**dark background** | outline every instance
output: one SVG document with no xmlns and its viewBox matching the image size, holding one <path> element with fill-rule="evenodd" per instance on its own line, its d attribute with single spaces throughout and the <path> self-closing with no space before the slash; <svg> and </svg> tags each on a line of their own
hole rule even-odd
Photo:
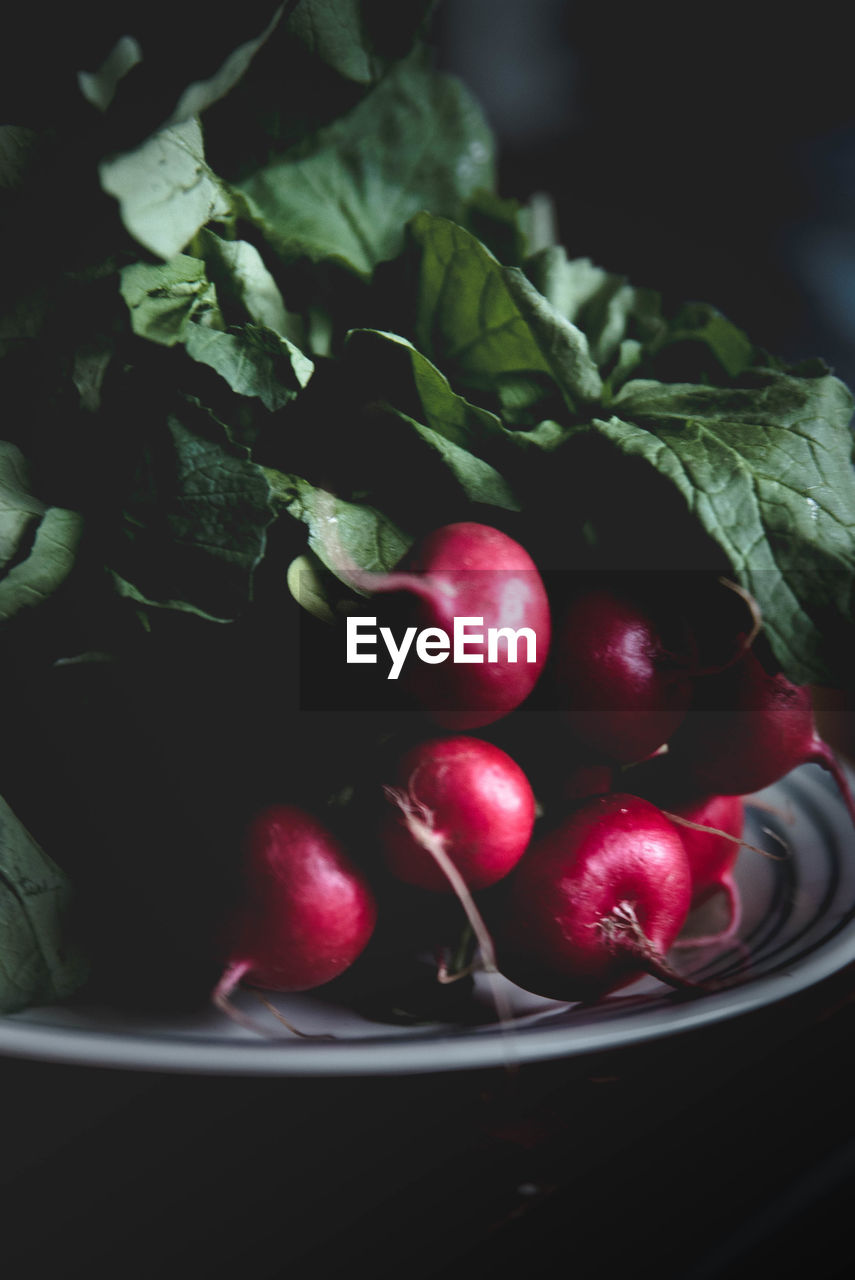
<svg viewBox="0 0 855 1280">
<path fill-rule="evenodd" d="M 484 107 L 500 142 L 502 194 L 520 197 L 545 189 L 556 199 L 561 236 L 570 254 L 584 256 L 676 301 L 703 300 L 718 306 L 761 346 L 792 359 L 820 355 L 851 385 L 855 380 L 855 110 L 851 45 L 837 5 L 821 2 L 788 15 L 770 5 L 722 3 L 710 6 L 584 4 L 566 0 L 451 0 L 437 10 L 444 63 L 466 80 Z"/>
<path fill-rule="evenodd" d="M 645 1267 L 666 1280 L 700 1280 L 774 1270 L 778 1276 L 850 1274 L 848 1224 L 855 1177 L 853 974 L 845 973 L 804 997 L 725 1028 L 610 1056 L 500 1072 L 360 1081 L 226 1080 L 161 1076 L 0 1061 L 0 1256 L 9 1277 L 304 1277 L 348 1277 L 362 1267 L 373 1277 L 547 1276 L 558 1270 L 584 1277 Z M 849 383 L 855 383 L 855 106 L 849 37 L 838 5 L 812 3 L 787 19 L 779 6 L 630 6 L 543 0 L 445 0 L 436 25 L 441 61 L 471 83 L 498 135 L 503 194 L 552 193 L 566 247 L 679 300 L 712 301 L 759 343 L 791 358 L 821 354 Z M 72 13 L 46 39 L 45 67 L 60 66 L 63 41 L 84 38 Z M 227 19 L 177 6 L 173 25 L 185 32 Z M 21 17 L 24 52 L 44 15 Z"/>
</svg>

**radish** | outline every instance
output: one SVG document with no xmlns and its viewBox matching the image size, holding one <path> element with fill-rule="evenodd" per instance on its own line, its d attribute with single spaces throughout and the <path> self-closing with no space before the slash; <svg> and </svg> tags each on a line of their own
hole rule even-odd
<svg viewBox="0 0 855 1280">
<path fill-rule="evenodd" d="M 453 892 L 453 886 L 434 855 L 406 822 L 406 808 L 415 809 L 443 843 L 444 850 L 470 890 L 484 889 L 507 875 L 522 856 L 530 840 L 536 815 L 533 791 L 522 769 L 507 753 L 487 742 L 467 735 L 428 740 L 413 747 L 400 759 L 394 786 L 386 790 L 394 806 L 384 817 L 379 840 L 389 871 L 407 884 L 439 892 Z M 400 795 L 406 796 L 408 805 L 402 810 Z"/>
<path fill-rule="evenodd" d="M 615 793 L 586 801 L 530 848 L 511 877 L 497 940 L 500 970 L 515 983 L 537 994 L 561 1000 L 594 1000 L 648 972 L 676 986 L 692 986 L 673 971 L 665 957 L 687 919 L 691 895 L 691 876 L 684 846 L 673 824 L 649 801 L 627 794 Z"/>
<path fill-rule="evenodd" d="M 461 522 L 440 527 L 415 544 L 400 568 L 388 574 L 368 573 L 346 563 L 345 553 L 339 555 L 344 571 L 356 587 L 371 594 L 382 592 L 402 593 L 404 603 L 400 611 L 405 630 L 400 644 L 426 631 L 435 651 L 429 653 L 427 643 L 407 664 L 404 683 L 430 718 L 444 729 L 464 730 L 482 726 L 500 719 L 522 703 L 532 691 L 545 664 L 550 641 L 550 613 L 546 589 L 533 560 L 520 544 L 496 528 L 473 522 Z M 456 661 L 436 643 L 439 634 L 453 635 L 455 618 L 468 620 L 471 637 L 492 630 L 519 633 L 512 643 L 507 634 L 497 639 L 494 661 L 486 642 L 468 641 L 464 658 Z"/>
<path fill-rule="evenodd" d="M 693 688 L 692 667 L 697 658 L 691 634 L 683 624 L 676 625 L 674 641 L 665 641 L 662 623 L 631 592 L 602 586 L 581 592 L 570 601 L 556 627 L 552 661 L 554 683 L 563 716 L 574 737 L 591 754 L 617 764 L 629 764 L 648 757 L 672 736 L 689 710 Z"/>
<path fill-rule="evenodd" d="M 227 963 L 214 993 L 215 1004 L 233 1014 L 226 997 L 239 983 L 276 992 L 304 991 L 327 983 L 347 969 L 366 947 L 378 917 L 375 900 L 369 885 L 332 833 L 311 814 L 294 805 L 276 804 L 261 810 L 249 825 L 244 844 L 245 894 L 227 931 Z"/>
<path fill-rule="evenodd" d="M 743 799 L 735 795 L 714 795 L 688 798 L 678 802 L 663 805 L 667 816 L 675 820 L 689 860 L 693 889 L 692 905 L 696 906 L 706 901 L 718 888 L 723 888 L 727 894 L 734 915 L 739 914 L 732 874 L 740 849 L 745 817 Z"/>
<path fill-rule="evenodd" d="M 686 851 L 692 877 L 692 909 L 697 908 L 718 894 L 724 894 L 727 914 L 725 927 L 714 933 L 698 934 L 676 942 L 676 946 L 694 946 L 725 942 L 737 933 L 742 917 L 741 899 L 734 875 L 734 869 L 741 847 L 745 816 L 743 798 L 733 795 L 718 795 L 685 799 L 679 803 L 668 807 L 666 816 L 676 823 Z"/>
<path fill-rule="evenodd" d="M 673 765 L 696 791 L 719 794 L 746 795 L 771 785 L 799 765 L 817 763 L 830 772 L 855 823 L 855 804 L 847 780 L 831 748 L 823 740 L 816 729 L 810 687 L 794 685 L 782 673 L 770 674 L 753 647 L 735 663 L 720 672 L 699 678 L 693 707 L 669 745 Z"/>
<path fill-rule="evenodd" d="M 624 782 L 628 789 L 655 804 L 675 825 L 685 847 L 692 879 L 692 908 L 698 908 L 719 892 L 726 898 L 727 924 L 718 934 L 690 939 L 694 946 L 713 941 L 722 942 L 736 933 L 741 919 L 741 902 L 733 872 L 741 848 L 745 814 L 741 796 L 698 794 L 670 768 L 670 758 L 666 753 L 626 772 Z"/>
<path fill-rule="evenodd" d="M 430 740 L 411 749 L 399 763 L 398 787 L 386 786 L 385 793 L 397 812 L 387 814 L 381 829 L 381 844 L 392 872 L 411 885 L 442 891 L 448 887 L 457 897 L 469 923 L 480 957 L 480 965 L 490 980 L 498 1020 L 504 1031 L 512 1022 L 511 1009 L 499 980 L 494 943 L 472 892 L 496 883 L 518 862 L 528 844 L 535 818 L 534 796 L 524 773 L 506 753 L 489 743 L 467 736 Z M 441 962 L 437 977 L 442 981 L 445 965 Z"/>
<path fill-rule="evenodd" d="M 699 905 L 730 876 L 743 842 L 744 804 L 741 796 L 702 793 L 674 767 L 670 752 L 625 771 L 622 782 L 626 789 L 654 804 L 674 822 L 685 846 L 692 874 L 693 905 Z"/>
</svg>

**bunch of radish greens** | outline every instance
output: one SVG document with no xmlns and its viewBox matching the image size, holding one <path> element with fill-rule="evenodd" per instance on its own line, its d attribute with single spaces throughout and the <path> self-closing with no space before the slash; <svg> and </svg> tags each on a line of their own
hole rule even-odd
<svg viewBox="0 0 855 1280">
<path fill-rule="evenodd" d="M 4 725 L 0 774 L 0 1006 L 6 1012 L 86 991 L 160 1007 L 228 999 L 236 983 L 302 991 L 378 967 L 403 973 L 413 950 L 436 952 L 435 982 L 480 965 L 557 999 L 595 999 L 646 969 L 677 981 L 666 955 L 700 897 L 722 891 L 739 917 L 732 870 L 742 833 L 742 798 L 808 759 L 838 769 L 813 727 L 809 687 L 845 684 L 852 645 L 855 518 L 850 391 L 817 359 L 792 367 L 759 348 L 709 304 L 678 307 L 556 244 L 545 200 L 523 205 L 497 191 L 491 132 L 463 85 L 433 67 L 428 3 L 405 6 L 395 20 L 356 0 L 248 6 L 229 31 L 191 35 L 169 58 L 133 5 L 113 46 L 56 82 L 50 107 L 31 98 L 0 133 L 0 227 L 5 279 L 0 314 L 0 674 Z M 345 613 L 357 611 L 446 627 L 453 613 L 508 624 L 512 600 L 540 639 L 536 664 L 414 664 L 412 677 L 380 696 L 370 678 L 351 702 L 356 669 L 335 667 Z M 331 674 L 325 710 L 305 706 L 307 666 Z"/>
</svg>

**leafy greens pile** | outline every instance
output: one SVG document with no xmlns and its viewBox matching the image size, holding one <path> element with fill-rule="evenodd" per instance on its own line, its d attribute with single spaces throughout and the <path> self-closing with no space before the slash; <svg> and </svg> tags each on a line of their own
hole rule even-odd
<svg viewBox="0 0 855 1280">
<path fill-rule="evenodd" d="M 506 529 L 526 545 L 542 568 L 705 569 L 729 574 L 757 599 L 776 660 L 793 681 L 842 683 L 844 642 L 852 635 L 855 516 L 850 393 L 819 360 L 791 368 L 757 347 L 711 305 L 691 303 L 668 315 L 659 296 L 555 244 L 542 200 L 525 206 L 497 194 L 493 141 L 480 109 L 459 81 L 436 70 L 421 35 L 429 4 L 409 5 L 391 42 L 369 0 L 302 0 L 267 10 L 244 40 L 164 102 L 145 94 L 146 43 L 123 36 L 97 73 L 81 68 L 67 119 L 0 129 L 0 196 L 6 284 L 0 317 L 0 380 L 5 411 L 0 450 L 0 610 L 6 728 L 0 810 L 0 1011 L 66 996 L 85 972 L 69 920 L 67 870 L 94 916 L 118 912 L 103 953 L 144 951 L 149 982 L 156 952 L 168 972 L 178 929 L 150 923 L 163 896 L 203 916 L 193 898 L 203 855 L 218 862 L 211 830 L 224 830 L 305 756 L 308 786 L 319 759 L 280 691 L 295 663 L 293 634 L 299 606 L 328 619 L 343 588 L 323 533 L 332 508 L 342 546 L 364 569 L 391 568 L 421 532 L 452 519 L 477 519 Z M 121 913 L 132 900 L 143 923 L 131 927 Z M 302 69 L 303 95 L 283 70 Z M 217 798 L 230 795 L 226 826 Z"/>
</svg>

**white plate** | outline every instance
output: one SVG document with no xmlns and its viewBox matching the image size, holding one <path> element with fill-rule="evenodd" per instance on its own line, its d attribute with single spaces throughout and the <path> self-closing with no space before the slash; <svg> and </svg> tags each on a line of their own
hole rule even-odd
<svg viewBox="0 0 855 1280">
<path fill-rule="evenodd" d="M 682 952 L 681 966 L 692 975 L 727 980 L 726 989 L 686 999 L 652 979 L 644 979 L 593 1006 L 558 1004 L 532 996 L 509 984 L 503 984 L 516 1016 L 511 1030 L 487 1021 L 480 1025 L 393 1026 L 368 1020 L 348 1008 L 310 994 L 276 998 L 280 1011 L 306 1033 L 331 1035 L 331 1039 L 296 1038 L 281 1027 L 245 992 L 240 997 L 243 1009 L 270 1025 L 270 1038 L 261 1037 L 209 1009 L 190 1017 L 152 1017 L 78 1003 L 35 1009 L 0 1020 L 0 1053 L 60 1062 L 176 1072 L 255 1075 L 353 1075 L 415 1073 L 492 1067 L 620 1048 L 740 1016 L 801 991 L 855 961 L 855 831 L 829 777 L 815 766 L 806 766 L 756 798 L 761 806 L 749 808 L 746 839 L 776 855 L 773 859 L 743 848 L 736 869 L 744 909 L 738 940 L 722 950 Z M 475 995 L 487 1020 L 492 996 L 483 984 Z M 781 858 L 783 840 L 791 852 Z"/>
</svg>

